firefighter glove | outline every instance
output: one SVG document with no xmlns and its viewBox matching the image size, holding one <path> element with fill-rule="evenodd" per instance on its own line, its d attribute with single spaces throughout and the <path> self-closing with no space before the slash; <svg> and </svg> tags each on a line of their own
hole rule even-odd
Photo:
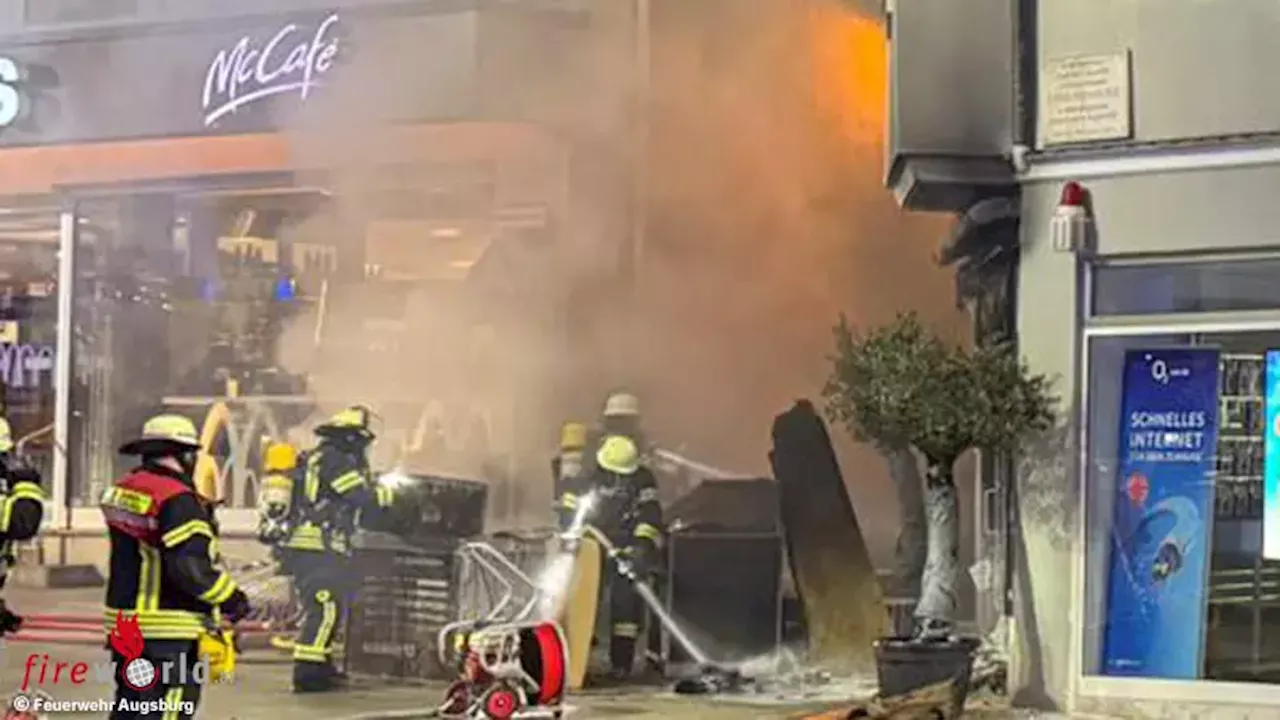
<svg viewBox="0 0 1280 720">
<path fill-rule="evenodd" d="M 220 609 L 222 615 L 230 622 L 235 623 L 247 617 L 252 610 L 248 597 L 243 591 L 237 588 L 227 600 L 221 604 Z"/>
</svg>

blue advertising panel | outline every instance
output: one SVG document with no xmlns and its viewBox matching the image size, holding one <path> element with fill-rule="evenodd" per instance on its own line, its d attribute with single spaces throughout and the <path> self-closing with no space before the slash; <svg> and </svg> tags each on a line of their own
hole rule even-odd
<svg viewBox="0 0 1280 720">
<path fill-rule="evenodd" d="M 1264 418 L 1263 507 L 1263 557 L 1272 560 L 1280 559 L 1280 350 L 1267 350 L 1265 359 L 1264 388 Z"/>
<path fill-rule="evenodd" d="M 1196 678 L 1201 674 L 1210 537 L 1214 497 L 1213 478 L 1217 442 L 1219 353 L 1211 349 L 1130 350 L 1125 357 L 1117 478 L 1111 546 L 1102 670 L 1106 675 L 1160 678 Z"/>
</svg>

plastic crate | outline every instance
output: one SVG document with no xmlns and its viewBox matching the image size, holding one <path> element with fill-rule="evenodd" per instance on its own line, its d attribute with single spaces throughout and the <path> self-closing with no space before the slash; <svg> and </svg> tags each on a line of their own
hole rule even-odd
<svg viewBox="0 0 1280 720">
<path fill-rule="evenodd" d="M 397 501 L 386 521 L 386 529 L 394 529 L 411 543 L 432 542 L 442 538 L 473 538 L 483 534 L 488 501 L 489 487 L 486 482 L 429 475 L 411 474 L 412 481 L 398 491 Z"/>
<path fill-rule="evenodd" d="M 456 542 L 440 541 L 427 545 L 409 545 L 398 539 L 380 534 L 362 534 L 358 539 L 353 561 L 363 576 L 349 619 L 346 666 L 349 672 L 405 680 L 449 679 L 453 671 L 439 666 L 436 637 L 440 629 L 457 617 L 456 583 L 454 579 Z"/>
</svg>

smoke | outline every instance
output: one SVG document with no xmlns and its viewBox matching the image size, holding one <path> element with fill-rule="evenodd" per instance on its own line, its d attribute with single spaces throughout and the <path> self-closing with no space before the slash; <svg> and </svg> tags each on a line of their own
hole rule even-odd
<svg viewBox="0 0 1280 720">
<path fill-rule="evenodd" d="M 322 322 L 313 312 L 292 321 L 279 345 L 288 370 L 307 370 L 326 408 L 358 400 L 378 405 L 393 441 L 380 443 L 383 462 L 393 462 L 396 431 L 421 439 L 410 469 L 490 477 L 502 513 L 544 519 L 551 493 L 547 462 L 561 421 L 594 418 L 608 389 L 626 385 L 640 396 L 649 433 L 662 445 L 709 463 L 753 474 L 766 474 L 770 422 L 796 397 L 816 395 L 827 372 L 831 325 L 840 310 L 865 325 L 885 321 L 900 309 L 913 308 L 957 334 L 964 326 L 954 307 L 950 275 L 933 261 L 945 221 L 902 213 L 882 185 L 886 70 L 884 30 L 832 0 L 653 0 L 648 84 L 636 70 L 632 1 L 586 3 L 587 13 L 549 16 L 499 7 L 488 21 L 407 19 L 351 41 L 360 51 L 293 129 L 294 154 L 303 167 L 325 167 L 335 198 L 328 210 L 288 229 L 295 241 L 328 243 L 361 254 L 387 278 L 396 274 L 431 278 L 394 292 L 381 285 L 331 288 Z M 648 106 L 646 223 L 634 304 L 625 272 L 636 197 L 629 180 L 639 102 Z M 858 506 L 893 503 L 883 463 L 874 453 L 840 440 L 842 463 Z M 387 122 L 451 102 L 474 108 L 478 117 L 525 117 L 530 123 L 512 129 L 466 120 L 422 132 L 390 127 Z M 493 204 L 548 206 L 552 222 L 546 231 L 515 231 L 488 223 Z M 480 91 L 457 84 L 477 52 L 483 57 Z M 418 428 L 416 405 L 435 402 L 440 427 Z M 432 164 L 399 173 L 373 167 L 389 159 Z"/>
<path fill-rule="evenodd" d="M 827 374 L 832 322 L 841 310 L 862 326 L 885 322 L 900 310 L 915 309 L 957 338 L 964 330 L 963 317 L 955 311 L 951 277 L 934 260 L 946 220 L 901 212 L 882 183 L 887 87 L 886 47 L 883 27 L 830 1 L 782 2 L 770 0 L 724 0 L 681 4 L 664 23 L 661 58 L 667 63 L 655 77 L 653 196 L 655 222 L 644 265 L 645 391 L 652 423 L 667 442 L 688 442 L 693 455 L 751 472 L 766 473 L 770 420 L 799 396 L 815 396 Z M 876 556 L 885 557 L 896 525 L 894 512 L 866 512 L 894 504 L 883 459 L 832 427 L 845 476 Z"/>
</svg>

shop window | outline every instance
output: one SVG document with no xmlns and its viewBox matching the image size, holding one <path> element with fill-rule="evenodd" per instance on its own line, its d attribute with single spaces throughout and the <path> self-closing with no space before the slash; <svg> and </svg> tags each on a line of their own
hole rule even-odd
<svg viewBox="0 0 1280 720">
<path fill-rule="evenodd" d="M 147 195 L 81 203 L 78 214 L 77 277 L 74 305 L 74 381 L 69 439 L 71 464 L 69 496 L 76 505 L 92 505 L 102 486 L 127 469 L 131 459 L 118 456 L 115 449 L 150 416 L 162 411 L 188 414 L 200 429 L 211 422 L 216 404 L 229 398 L 304 395 L 306 388 L 296 358 L 283 359 L 285 330 L 298 321 L 306 331 L 291 334 L 309 351 L 316 294 L 332 276 L 336 252 L 316 237 L 332 239 L 330 223 L 318 219 L 326 203 L 318 193 L 286 190 L 228 195 Z M 295 401 L 266 415 L 243 412 L 214 433 L 210 451 L 225 467 L 220 480 L 220 495 L 232 509 L 252 506 L 258 441 L 288 428 L 309 410 Z M 299 246 L 326 260 L 295 264 Z"/>
<path fill-rule="evenodd" d="M 1085 674 L 1173 679 L 1280 682 L 1280 546 L 1264 551 L 1264 531 L 1280 541 L 1280 497 L 1263 482 L 1268 473 L 1280 477 L 1280 351 L 1272 358 L 1272 382 L 1267 382 L 1267 352 L 1280 349 L 1280 332 L 1092 338 L 1089 342 L 1086 496 Z"/>
<path fill-rule="evenodd" d="M 1099 265 L 1094 267 L 1092 278 L 1092 313 L 1098 316 L 1163 314 L 1174 313 L 1280 309 L 1280 258 L 1210 262 L 1164 263 L 1133 265 Z"/>
<path fill-rule="evenodd" d="M 15 439 L 22 441 L 27 457 L 45 471 L 51 467 L 53 450 L 54 386 L 57 317 L 56 284 L 59 216 L 53 208 L 7 208 L 0 209 L 0 410 L 11 425 Z"/>
</svg>

